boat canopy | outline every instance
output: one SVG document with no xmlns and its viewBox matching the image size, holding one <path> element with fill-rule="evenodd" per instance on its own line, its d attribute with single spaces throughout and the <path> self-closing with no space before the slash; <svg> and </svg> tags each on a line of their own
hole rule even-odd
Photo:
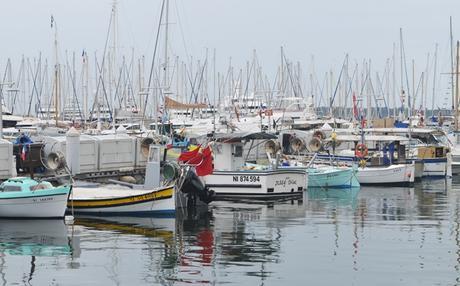
<svg viewBox="0 0 460 286">
<path fill-rule="evenodd" d="M 170 109 L 180 110 L 195 109 L 193 108 L 200 109 L 207 108 L 208 106 L 207 104 L 201 103 L 188 104 L 179 102 L 179 101 L 174 100 L 167 96 L 165 96 L 165 108 Z"/>
<path fill-rule="evenodd" d="M 217 142 L 230 143 L 240 142 L 246 140 L 264 140 L 277 139 L 277 136 L 273 134 L 262 132 L 242 132 L 238 133 L 231 133 L 229 134 L 225 133 L 219 134 L 215 134 L 214 136 Z"/>
</svg>

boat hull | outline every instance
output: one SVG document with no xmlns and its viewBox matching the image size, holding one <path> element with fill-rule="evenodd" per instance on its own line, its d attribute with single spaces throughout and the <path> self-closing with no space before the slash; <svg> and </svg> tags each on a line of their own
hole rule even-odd
<svg viewBox="0 0 460 286">
<path fill-rule="evenodd" d="M 307 184 L 307 178 L 306 171 L 301 169 L 278 169 L 276 170 L 252 171 L 248 170 L 236 171 L 214 171 L 213 174 L 203 177 L 204 182 L 207 187 L 215 192 L 215 199 L 219 200 L 230 199 L 251 199 L 264 200 L 279 199 L 302 196 Z"/>
<path fill-rule="evenodd" d="M 332 168 L 333 167 L 322 170 L 320 169 L 310 169 L 308 172 L 308 188 L 345 188 L 343 189 L 350 188 L 359 187 L 360 185 L 356 175 L 356 169 L 352 168 L 340 168 L 342 167 Z"/>
<path fill-rule="evenodd" d="M 452 175 L 452 171 L 449 172 L 449 168 L 451 168 L 451 162 L 446 158 L 439 158 L 434 159 L 423 159 L 423 163 L 424 167 L 423 172 L 423 177 L 433 177 L 438 178 L 451 177 Z"/>
<path fill-rule="evenodd" d="M 68 211 L 73 212 L 76 216 L 81 215 L 112 216 L 165 216 L 167 217 L 175 215 L 175 188 L 172 186 L 149 191 L 144 191 L 136 192 L 134 191 L 127 195 L 117 196 L 117 190 L 113 190 L 112 195 L 102 196 L 94 196 L 88 195 L 88 189 L 82 188 L 75 188 L 74 192 L 74 196 L 69 199 L 68 206 Z M 98 193 L 98 189 L 93 189 L 94 194 Z"/>
<path fill-rule="evenodd" d="M 410 164 L 394 165 L 382 167 L 372 167 L 358 168 L 357 178 L 360 184 L 365 185 L 383 185 L 404 186 L 408 186 L 413 184 L 415 179 L 415 164 L 414 163 Z"/>
<path fill-rule="evenodd" d="M 64 218 L 69 193 L 69 191 L 66 192 L 61 192 L 52 194 L 28 196 L 13 198 L 0 198 L 0 217 L 5 218 Z"/>
</svg>

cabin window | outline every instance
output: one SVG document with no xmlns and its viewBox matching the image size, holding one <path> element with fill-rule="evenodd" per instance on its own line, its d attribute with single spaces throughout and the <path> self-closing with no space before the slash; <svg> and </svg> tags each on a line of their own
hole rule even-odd
<svg viewBox="0 0 460 286">
<path fill-rule="evenodd" d="M 1 186 L 0 187 L 0 192 L 20 192 L 22 190 L 21 186 L 13 186 L 3 185 Z"/>
<path fill-rule="evenodd" d="M 242 157 L 243 155 L 243 146 L 239 145 L 236 145 L 234 151 L 234 157 Z"/>
<path fill-rule="evenodd" d="M 31 187 L 30 189 L 33 191 L 39 190 L 43 190 L 48 189 L 51 187 L 47 185 L 49 184 L 44 183 L 40 183 L 36 185 Z"/>
</svg>

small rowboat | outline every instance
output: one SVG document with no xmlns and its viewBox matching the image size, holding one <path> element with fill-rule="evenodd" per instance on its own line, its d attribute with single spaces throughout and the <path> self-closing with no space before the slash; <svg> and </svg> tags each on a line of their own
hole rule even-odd
<svg viewBox="0 0 460 286">
<path fill-rule="evenodd" d="M 9 179 L 0 185 L 0 217 L 5 218 L 64 218 L 68 198 L 71 191 L 71 185 L 66 185 L 54 188 L 51 183 L 44 181 L 36 181 L 32 179 L 24 177 L 18 177 Z"/>
<path fill-rule="evenodd" d="M 308 169 L 308 188 L 340 188 L 344 189 L 355 188 L 359 188 L 360 184 L 357 179 L 356 172 L 358 171 L 354 168 L 350 167 L 320 166 L 319 166 L 317 167 Z"/>
<path fill-rule="evenodd" d="M 146 189 L 141 188 L 137 189 L 115 184 L 111 185 L 81 186 L 74 186 L 73 193 L 68 202 L 68 210 L 73 212 L 77 215 L 117 216 L 174 216 L 175 212 L 175 190 L 173 185 L 158 188 Z"/>
</svg>

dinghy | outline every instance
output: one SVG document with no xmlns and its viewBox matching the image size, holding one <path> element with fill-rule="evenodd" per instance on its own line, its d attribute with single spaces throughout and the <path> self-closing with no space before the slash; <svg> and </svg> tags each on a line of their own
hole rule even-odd
<svg viewBox="0 0 460 286">
<path fill-rule="evenodd" d="M 326 189 L 333 188 L 340 188 L 344 189 L 353 188 L 359 188 L 360 184 L 357 178 L 357 168 L 342 166 L 344 167 L 334 166 L 317 166 L 319 167 L 309 168 L 308 171 L 308 188 L 322 188 Z"/>
<path fill-rule="evenodd" d="M 24 177 L 18 177 L 9 179 L 0 185 L 0 217 L 5 218 L 63 218 L 65 213 L 68 198 L 71 191 L 71 186 L 67 185 L 58 187 L 54 187 L 51 183 L 44 181 L 38 181 Z"/>
</svg>

